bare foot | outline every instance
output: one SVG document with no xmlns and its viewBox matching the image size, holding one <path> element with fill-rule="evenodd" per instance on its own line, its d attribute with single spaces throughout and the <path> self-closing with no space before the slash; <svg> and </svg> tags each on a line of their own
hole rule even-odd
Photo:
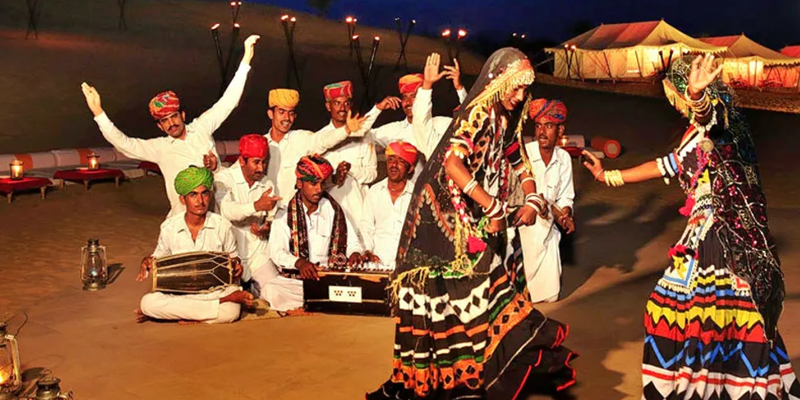
<svg viewBox="0 0 800 400">
<path fill-rule="evenodd" d="M 134 315 L 135 313 L 137 323 L 142 323 L 151 320 L 150 317 L 146 316 L 141 310 L 141 309 L 136 308 L 138 309 L 134 310 Z"/>
<path fill-rule="evenodd" d="M 253 307 L 254 303 L 254 297 L 251 293 L 241 290 L 239 290 L 228 295 L 220 299 L 220 303 L 227 302 L 231 302 L 238 303 L 244 306 L 249 309 Z"/>
<path fill-rule="evenodd" d="M 318 315 L 318 313 L 308 312 L 303 309 L 303 308 L 300 308 L 291 310 L 285 312 L 286 316 L 311 316 Z"/>
</svg>

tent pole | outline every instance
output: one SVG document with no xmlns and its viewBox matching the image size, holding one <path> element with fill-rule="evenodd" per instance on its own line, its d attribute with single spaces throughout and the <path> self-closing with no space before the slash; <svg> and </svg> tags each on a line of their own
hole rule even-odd
<svg viewBox="0 0 800 400">
<path fill-rule="evenodd" d="M 644 78 L 643 74 L 642 63 L 641 65 L 640 59 L 636 50 L 634 50 L 634 52 L 636 59 L 638 68 L 640 73 L 640 77 Z"/>
</svg>

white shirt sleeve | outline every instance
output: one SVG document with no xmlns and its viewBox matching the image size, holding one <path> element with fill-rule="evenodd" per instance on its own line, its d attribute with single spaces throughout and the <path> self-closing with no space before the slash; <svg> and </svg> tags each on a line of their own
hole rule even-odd
<svg viewBox="0 0 800 400">
<path fill-rule="evenodd" d="M 370 132 L 372 137 L 373 142 L 385 148 L 392 140 L 391 132 L 393 129 L 396 130 L 395 123 L 389 123 L 376 128 L 372 128 Z"/>
<path fill-rule="evenodd" d="M 462 104 L 466 98 L 468 94 L 468 91 L 462 86 L 463 87 L 459 90 L 457 90 L 457 95 L 459 100 L 459 104 Z"/>
<path fill-rule="evenodd" d="M 240 221 L 257 214 L 254 206 L 254 202 L 248 200 L 243 202 L 236 199 L 230 182 L 223 178 L 215 180 L 215 197 L 219 205 L 221 215 L 228 221 Z M 228 174 L 225 174 L 226 179 Z"/>
<path fill-rule="evenodd" d="M 432 90 L 427 90 L 420 88 L 417 93 L 416 98 L 412 107 L 412 112 L 414 117 L 412 120 L 412 130 L 414 139 L 425 156 L 429 158 L 435 149 L 444 131 L 438 133 L 432 115 Z"/>
<path fill-rule="evenodd" d="M 211 137 L 216 130 L 237 106 L 242 95 L 244 89 L 248 74 L 251 68 L 249 64 L 240 63 L 239 67 L 233 78 L 222 96 L 211 108 L 195 119 L 192 123 L 200 131 Z"/>
<path fill-rule="evenodd" d="M 361 215 L 361 221 L 359 222 L 359 226 L 364 243 L 364 250 L 366 250 L 374 252 L 375 246 L 374 236 L 375 232 L 375 215 L 377 191 L 376 185 L 369 189 L 365 198 L 364 205 Z"/>
<path fill-rule="evenodd" d="M 117 128 L 109 118 L 106 113 L 102 113 L 94 118 L 101 132 L 106 140 L 119 151 L 130 158 L 158 163 L 161 155 L 161 138 L 149 139 L 141 139 L 128 137 L 122 131 Z"/>
<path fill-rule="evenodd" d="M 272 224 L 268 245 L 268 249 L 270 257 L 274 264 L 280 269 L 285 268 L 294 269 L 296 263 L 299 258 L 295 256 L 289 251 L 290 229 L 287 224 L 287 214 L 283 209 L 276 217 Z"/>
<path fill-rule="evenodd" d="M 347 132 L 344 126 L 341 127 L 329 132 L 317 133 L 313 133 L 306 131 L 308 135 L 303 137 L 302 146 L 303 151 L 298 152 L 296 156 L 297 160 L 301 157 L 316 154 L 322 154 L 335 146 L 345 140 L 348 136 Z"/>
<path fill-rule="evenodd" d="M 572 162 L 570 157 L 563 157 L 562 161 L 563 167 L 559 169 L 559 180 L 561 183 L 559 192 L 556 197 L 556 204 L 561 208 L 568 207 L 573 208 L 575 193 L 574 188 L 572 166 Z"/>
</svg>

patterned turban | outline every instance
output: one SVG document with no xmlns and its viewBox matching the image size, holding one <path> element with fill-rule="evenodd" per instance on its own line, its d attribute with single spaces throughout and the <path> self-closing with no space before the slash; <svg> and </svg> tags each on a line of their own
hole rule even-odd
<svg viewBox="0 0 800 400">
<path fill-rule="evenodd" d="M 324 181 L 333 174 L 333 166 L 324 158 L 318 154 L 310 156 L 303 156 L 297 164 L 295 173 L 297 178 L 302 181 L 311 182 Z"/>
<path fill-rule="evenodd" d="M 268 144 L 267 140 L 264 136 L 257 134 L 248 134 L 241 137 L 239 141 L 239 154 L 241 157 L 248 158 L 252 157 L 264 159 L 268 153 Z"/>
<path fill-rule="evenodd" d="M 392 142 L 386 147 L 385 154 L 387 158 L 393 155 L 399 157 L 407 162 L 412 166 L 416 164 L 416 162 L 418 155 L 418 151 L 415 146 L 410 143 L 401 140 Z"/>
<path fill-rule="evenodd" d="M 166 91 L 155 96 L 149 103 L 149 110 L 151 115 L 155 120 L 159 120 L 170 115 L 171 114 L 180 110 L 180 101 L 176 94 L 172 91 Z"/>
<path fill-rule="evenodd" d="M 566 122 L 567 116 L 567 109 L 563 102 L 556 100 L 549 100 L 541 98 L 531 101 L 529 109 L 529 116 L 535 122 L 546 123 L 550 122 L 560 124 Z"/>
<path fill-rule="evenodd" d="M 175 179 L 174 185 L 177 193 L 182 196 L 187 195 L 199 186 L 205 186 L 208 190 L 212 190 L 214 179 L 212 172 L 205 168 L 191 166 L 178 173 Z"/>
<path fill-rule="evenodd" d="M 351 81 L 343 81 L 341 82 L 333 83 L 325 86 L 323 90 L 325 99 L 326 102 L 339 97 L 345 97 L 352 98 L 353 87 Z"/>
<path fill-rule="evenodd" d="M 298 91 L 291 89 L 274 89 L 269 91 L 269 108 L 277 107 L 288 108 L 294 109 L 298 104 L 300 99 L 300 95 Z"/>
<path fill-rule="evenodd" d="M 423 81 L 423 74 L 416 73 L 418 74 L 409 74 L 404 76 L 399 79 L 398 85 L 400 94 L 403 95 L 413 93 L 417 91 L 422 85 Z"/>
</svg>

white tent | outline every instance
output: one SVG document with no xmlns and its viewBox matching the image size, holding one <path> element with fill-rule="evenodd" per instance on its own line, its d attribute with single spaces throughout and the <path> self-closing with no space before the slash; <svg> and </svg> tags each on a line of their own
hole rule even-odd
<svg viewBox="0 0 800 400">
<path fill-rule="evenodd" d="M 639 80 L 650 77 L 669 67 L 671 61 L 686 53 L 724 53 L 728 48 L 702 42 L 681 32 L 664 21 L 655 21 L 601 25 L 587 32 L 562 43 L 561 47 L 544 49 L 553 55 L 555 63 L 554 76 L 561 78 L 611 80 Z"/>
</svg>

